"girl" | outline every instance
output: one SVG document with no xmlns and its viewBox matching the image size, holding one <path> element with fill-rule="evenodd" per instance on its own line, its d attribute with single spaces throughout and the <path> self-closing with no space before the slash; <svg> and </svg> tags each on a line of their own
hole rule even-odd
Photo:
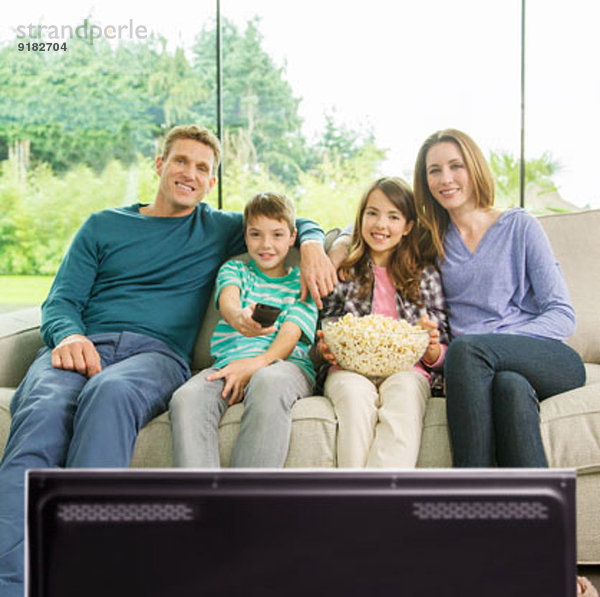
<svg viewBox="0 0 600 597">
<path fill-rule="evenodd" d="M 333 367 L 328 372 L 323 391 L 333 402 L 339 423 L 337 452 L 339 467 L 414 467 L 417 461 L 426 402 L 432 391 L 440 391 L 442 386 L 442 369 L 448 334 L 447 321 L 439 274 L 433 266 L 424 267 L 419 258 L 417 220 L 413 194 L 408 184 L 398 178 L 380 178 L 366 191 L 359 205 L 349 253 L 341 268 L 343 280 L 326 299 L 321 317 L 341 316 L 348 312 L 360 317 L 373 313 L 417 323 L 430 330 L 430 343 L 425 355 L 413 371 L 399 372 L 385 379 L 370 379 L 356 373 Z M 327 347 L 322 344 L 322 350 L 327 356 Z"/>
<path fill-rule="evenodd" d="M 470 137 L 460 131 L 449 129 L 432 134 L 422 145 L 416 161 L 414 184 L 416 202 L 424 224 L 431 232 L 434 252 L 439 260 L 453 337 L 445 362 L 447 408 L 454 464 L 459 467 L 547 467 L 539 425 L 539 401 L 585 384 L 585 370 L 579 355 L 561 341 L 573 333 L 575 320 L 566 285 L 541 224 L 521 208 L 501 212 L 493 207 L 494 186 L 490 169 L 480 149 Z"/>
</svg>

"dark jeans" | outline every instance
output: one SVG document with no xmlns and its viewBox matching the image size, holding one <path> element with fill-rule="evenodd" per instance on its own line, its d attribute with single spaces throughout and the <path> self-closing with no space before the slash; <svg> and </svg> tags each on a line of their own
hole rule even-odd
<svg viewBox="0 0 600 597">
<path fill-rule="evenodd" d="M 548 467 L 543 446 L 539 423 L 539 400 L 585 385 L 585 370 L 582 360 L 575 351 L 560 341 L 505 334 L 463 335 L 450 343 L 445 361 L 447 413 L 455 467 Z"/>
</svg>

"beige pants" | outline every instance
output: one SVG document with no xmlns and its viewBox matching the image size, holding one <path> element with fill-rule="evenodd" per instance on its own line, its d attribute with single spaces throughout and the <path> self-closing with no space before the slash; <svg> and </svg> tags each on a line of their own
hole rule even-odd
<svg viewBox="0 0 600 597">
<path fill-rule="evenodd" d="M 421 375 L 412 371 L 396 373 L 383 381 L 378 387 L 369 379 L 359 374 L 343 370 L 329 371 L 324 388 L 325 395 L 332 401 L 338 420 L 337 461 L 338 467 L 401 468 L 411 468 L 416 465 L 421 437 L 423 419 L 430 390 L 427 380 Z"/>
</svg>

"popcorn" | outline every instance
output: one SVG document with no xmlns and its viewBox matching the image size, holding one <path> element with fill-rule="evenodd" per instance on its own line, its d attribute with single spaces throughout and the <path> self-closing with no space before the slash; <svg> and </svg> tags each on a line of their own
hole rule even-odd
<svg viewBox="0 0 600 597">
<path fill-rule="evenodd" d="M 332 318 L 323 320 L 324 339 L 340 365 L 344 368 L 371 377 L 387 377 L 399 371 L 410 370 L 424 354 L 429 342 L 429 332 L 404 320 L 397 320 L 381 315 L 369 315 L 362 317 L 347 314 L 338 319 Z"/>
</svg>

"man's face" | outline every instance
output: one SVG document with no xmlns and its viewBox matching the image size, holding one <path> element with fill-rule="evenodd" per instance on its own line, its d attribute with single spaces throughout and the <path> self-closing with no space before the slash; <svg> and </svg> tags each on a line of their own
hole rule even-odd
<svg viewBox="0 0 600 597">
<path fill-rule="evenodd" d="M 156 160 L 156 167 L 160 180 L 156 203 L 160 209 L 161 215 L 172 216 L 185 216 L 192 212 L 197 204 L 208 194 L 215 184 L 216 179 L 213 174 L 214 156 L 213 150 L 208 146 L 198 141 L 191 139 L 177 139 L 173 144 L 168 155 L 164 160 L 160 156 Z"/>
</svg>

